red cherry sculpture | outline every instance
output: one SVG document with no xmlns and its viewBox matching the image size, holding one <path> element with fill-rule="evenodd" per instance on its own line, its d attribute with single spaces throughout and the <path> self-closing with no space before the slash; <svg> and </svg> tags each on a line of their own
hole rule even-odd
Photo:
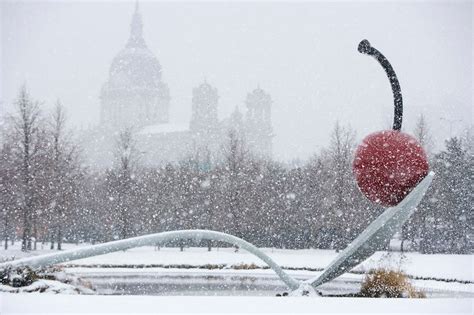
<svg viewBox="0 0 474 315">
<path fill-rule="evenodd" d="M 359 188 L 365 195 L 369 199 L 384 206 L 393 206 L 399 203 L 428 173 L 429 168 L 426 155 L 423 149 L 415 138 L 407 134 L 392 130 L 388 130 L 371 134 L 366 137 L 356 151 L 356 157 L 353 164 L 353 168 Z"/>
<path fill-rule="evenodd" d="M 417 140 L 411 136 L 400 132 L 402 123 L 403 111 L 403 103 L 401 89 L 395 72 L 387 59 L 365 39 L 358 46 L 358 52 L 372 56 L 380 63 L 389 78 L 394 98 L 394 117 L 393 130 L 377 132 L 366 137 L 356 151 L 356 156 L 353 164 L 353 168 L 359 188 L 369 200 L 385 206 L 393 206 L 399 203 L 428 173 L 428 164 L 426 155 Z"/>
</svg>

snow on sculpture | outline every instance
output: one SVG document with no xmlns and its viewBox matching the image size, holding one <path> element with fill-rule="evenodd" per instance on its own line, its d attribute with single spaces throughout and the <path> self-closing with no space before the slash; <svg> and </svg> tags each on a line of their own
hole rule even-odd
<svg viewBox="0 0 474 315">
<path fill-rule="evenodd" d="M 281 267 L 262 251 L 252 244 L 234 236 L 225 233 L 207 230 L 182 230 L 178 231 L 172 231 L 146 235 L 79 248 L 62 252 L 20 259 L 0 264 L 0 269 L 11 267 L 14 268 L 25 266 L 32 268 L 38 268 L 89 257 L 96 256 L 118 251 L 144 246 L 150 246 L 183 239 L 192 239 L 197 241 L 206 240 L 222 241 L 239 247 L 253 254 L 269 265 L 286 285 L 291 289 L 297 289 L 300 284 L 299 282 L 284 272 Z"/>
</svg>

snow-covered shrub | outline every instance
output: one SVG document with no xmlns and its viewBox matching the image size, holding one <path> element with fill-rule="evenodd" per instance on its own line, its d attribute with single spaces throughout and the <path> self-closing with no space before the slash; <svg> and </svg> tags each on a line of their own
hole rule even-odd
<svg viewBox="0 0 474 315">
<path fill-rule="evenodd" d="M 396 271 L 384 269 L 376 269 L 370 271 L 366 276 L 361 286 L 361 296 L 368 297 L 403 298 L 401 297 L 410 298 L 422 298 L 426 297 L 424 293 L 419 291 L 412 286 L 406 274 L 400 271 Z"/>
<path fill-rule="evenodd" d="M 13 293 L 44 293 L 59 294 L 57 293 L 66 294 L 94 294 L 93 290 L 83 287 L 74 286 L 69 284 L 63 283 L 59 281 L 39 279 L 31 284 L 26 286 L 18 287 L 13 287 L 6 285 L 0 285 L 0 293 L 4 292 Z"/>
<path fill-rule="evenodd" d="M 1 284 L 10 286 L 15 287 L 21 287 L 31 285 L 35 281 L 40 278 L 41 278 L 38 273 L 30 268 L 26 267 L 22 268 L 14 268 L 8 267 L 0 270 Z"/>
<path fill-rule="evenodd" d="M 33 292 L 44 293 L 89 294 L 95 293 L 91 284 L 76 277 L 69 277 L 63 272 L 61 268 L 56 267 L 38 270 L 34 270 L 28 267 L 13 268 L 9 267 L 8 268 L 0 269 L 0 292 L 19 293 L 28 293 Z"/>
<path fill-rule="evenodd" d="M 244 263 L 239 263 L 241 264 L 236 264 L 231 266 L 232 269 L 241 270 L 247 270 L 260 269 L 258 268 L 260 267 L 253 263 L 248 264 Z"/>
</svg>

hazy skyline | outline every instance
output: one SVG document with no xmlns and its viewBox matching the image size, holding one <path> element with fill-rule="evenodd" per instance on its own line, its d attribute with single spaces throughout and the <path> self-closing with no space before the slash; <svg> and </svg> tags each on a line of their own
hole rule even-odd
<svg viewBox="0 0 474 315">
<path fill-rule="evenodd" d="M 374 60 L 357 52 L 357 46 L 361 39 L 367 39 L 389 59 L 399 77 L 405 104 L 404 129 L 410 133 L 420 113 L 425 114 L 438 147 L 451 131 L 449 120 L 453 122 L 452 135 L 473 123 L 472 1 L 414 2 L 276 2 L 156 2 L 140 1 L 146 43 L 161 63 L 163 79 L 169 86 L 171 95 L 170 122 L 188 123 L 191 113 L 192 88 L 203 82 L 204 78 L 219 90 L 219 118 L 226 118 L 238 105 L 242 111 L 247 93 L 259 86 L 269 93 L 273 100 L 274 155 L 277 160 L 305 159 L 329 143 L 329 135 L 336 120 L 357 130 L 358 140 L 371 132 L 391 126 L 393 107 L 390 85 L 380 65 Z M 134 10 L 135 2 L 21 2 L 3 1 L 1 5 L 1 83 L 0 96 L 2 110 L 9 110 L 21 84 L 26 82 L 32 96 L 49 107 L 59 98 L 66 107 L 72 124 L 86 128 L 98 122 L 100 105 L 99 95 L 102 85 L 107 79 L 111 61 L 124 46 L 128 38 L 130 21 Z"/>
</svg>

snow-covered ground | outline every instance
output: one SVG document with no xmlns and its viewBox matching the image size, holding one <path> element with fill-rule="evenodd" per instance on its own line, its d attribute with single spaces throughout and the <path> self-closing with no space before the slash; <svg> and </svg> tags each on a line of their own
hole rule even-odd
<svg viewBox="0 0 474 315">
<path fill-rule="evenodd" d="M 53 314 L 70 314 L 74 313 L 101 314 L 127 314 L 148 313 L 171 314 L 182 313 L 205 314 L 260 314 L 264 313 L 283 314 L 336 314 L 346 314 L 350 313 L 365 314 L 433 314 L 472 314 L 472 299 L 381 299 L 337 298 L 253 297 L 170 297 L 132 296 L 84 296 L 33 294 L 2 294 L 0 298 L 0 314 L 36 314 L 40 313 Z"/>
<path fill-rule="evenodd" d="M 412 284 L 428 293 L 428 297 L 457 297 L 458 299 L 432 299 L 417 300 L 401 299 L 395 300 L 348 298 L 280 298 L 268 296 L 250 297 L 244 295 L 273 295 L 287 289 L 271 270 L 263 269 L 266 264 L 245 251 L 235 252 L 233 248 L 215 248 L 209 253 L 206 248 L 187 248 L 182 252 L 177 248 L 142 247 L 69 262 L 65 267 L 66 272 L 92 282 L 103 294 L 138 294 L 133 296 L 74 296 L 29 293 L 25 294 L 0 294 L 2 304 L 0 314 L 14 312 L 18 313 L 41 312 L 75 313 L 90 312 L 128 313 L 158 311 L 166 313 L 183 312 L 208 313 L 271 312 L 276 313 L 333 312 L 417 313 L 471 314 L 474 294 L 473 255 L 424 255 L 416 253 L 378 252 L 350 272 L 321 287 L 326 294 L 356 292 L 364 276 L 360 273 L 370 269 L 383 267 L 402 270 L 413 277 Z M 287 272 L 297 279 L 307 279 L 315 276 L 338 254 L 331 250 L 299 250 L 263 249 L 279 264 L 287 268 Z M 16 258 L 52 252 L 45 249 L 24 254 L 16 246 L 6 251 L 0 249 L 0 260 Z M 240 296 L 196 297 L 203 290 L 211 290 L 220 283 L 224 283 L 230 295 Z M 256 269 L 245 270 L 233 269 L 244 264 Z M 187 286 L 184 290 L 195 291 L 182 294 L 181 281 Z M 188 295 L 184 296 L 166 296 L 143 297 L 149 295 Z M 64 249 L 72 249 L 77 245 L 65 244 Z M 245 293 L 241 288 L 261 290 Z M 206 269 L 211 265 L 219 269 Z M 55 304 L 54 310 L 47 306 Z M 138 285 L 141 291 L 135 291 Z"/>
<path fill-rule="evenodd" d="M 91 267 L 92 266 L 125 267 L 139 266 L 152 267 L 186 265 L 194 266 L 215 265 L 224 265 L 228 267 L 233 265 L 252 264 L 261 267 L 267 266 L 260 259 L 244 251 L 235 252 L 233 248 L 215 248 L 209 253 L 206 248 L 186 248 L 182 253 L 176 248 L 162 248 L 158 250 L 153 247 L 142 247 L 73 261 L 66 265 Z M 356 272 L 364 272 L 373 268 L 381 268 L 400 269 L 410 275 L 417 277 L 444 279 L 453 279 L 463 281 L 474 281 L 474 255 L 445 255 L 441 254 L 427 255 L 416 253 L 378 252 L 352 270 Z M 332 250 L 309 249 L 305 250 L 262 249 L 281 266 L 288 268 L 299 268 L 324 269 L 338 254 Z M 18 243 L 8 251 L 0 250 L 0 260 L 12 259 L 53 252 L 46 249 L 31 252 L 27 254 L 21 252 Z M 71 249 L 78 246 L 70 244 L 65 244 L 63 249 Z"/>
</svg>

